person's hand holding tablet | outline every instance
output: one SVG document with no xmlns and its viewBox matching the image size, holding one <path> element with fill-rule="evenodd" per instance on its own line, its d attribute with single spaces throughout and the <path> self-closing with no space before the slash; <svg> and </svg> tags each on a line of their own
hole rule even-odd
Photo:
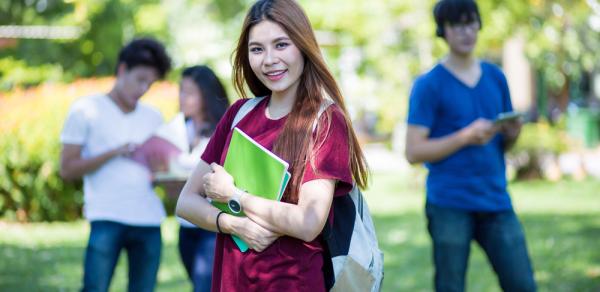
<svg viewBox="0 0 600 292">
<path fill-rule="evenodd" d="M 516 140 L 520 132 L 523 122 L 522 123 L 523 113 L 512 111 L 510 112 L 505 112 L 498 114 L 495 120 L 494 119 L 494 123 L 499 129 L 500 133 L 502 133 L 507 140 L 512 141 Z"/>
<path fill-rule="evenodd" d="M 511 111 L 512 112 L 507 112 L 499 113 L 494 121 L 494 124 L 499 125 L 500 125 L 517 121 L 521 123 L 521 119 L 523 116 L 523 114 L 519 112 Z"/>
</svg>

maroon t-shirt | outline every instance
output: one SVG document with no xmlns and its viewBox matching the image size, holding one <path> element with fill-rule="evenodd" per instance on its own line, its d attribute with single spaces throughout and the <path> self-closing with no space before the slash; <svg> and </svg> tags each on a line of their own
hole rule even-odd
<svg viewBox="0 0 600 292">
<path fill-rule="evenodd" d="M 229 235 L 217 234 L 212 282 L 212 291 L 307 291 L 316 292 L 325 290 L 323 271 L 323 251 L 321 235 L 311 242 L 307 242 L 288 236 L 282 236 L 261 253 L 250 249 L 244 253 L 239 250 Z M 320 146 L 313 161 L 316 172 L 307 164 L 303 182 L 318 179 L 336 179 L 335 195 L 344 195 L 352 189 L 352 178 L 349 163 L 349 149 L 346 123 L 338 106 L 334 105 L 328 107 L 327 112 L 331 117 L 328 131 L 320 131 L 315 144 Z M 268 119 L 265 114 L 269 98 L 262 101 L 235 126 L 240 129 L 266 148 L 271 150 L 285 123 L 287 116 L 277 120 Z M 231 125 L 236 114 L 246 100 L 242 99 L 232 105 L 218 124 L 215 131 L 202 156 L 202 160 L 209 164 L 215 162 L 223 166 L 231 137 Z M 323 123 L 328 115 L 324 113 L 319 122 Z"/>
</svg>

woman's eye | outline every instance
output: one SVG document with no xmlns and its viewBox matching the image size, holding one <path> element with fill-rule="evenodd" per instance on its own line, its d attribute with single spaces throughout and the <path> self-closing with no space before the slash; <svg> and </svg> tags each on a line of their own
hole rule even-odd
<svg viewBox="0 0 600 292">
<path fill-rule="evenodd" d="M 277 43 L 276 46 L 276 48 L 281 49 L 285 48 L 290 45 L 288 44 L 290 43 L 282 42 L 281 43 Z"/>
<path fill-rule="evenodd" d="M 258 53 L 262 52 L 262 49 L 258 47 L 251 47 L 250 50 L 251 53 Z"/>
</svg>

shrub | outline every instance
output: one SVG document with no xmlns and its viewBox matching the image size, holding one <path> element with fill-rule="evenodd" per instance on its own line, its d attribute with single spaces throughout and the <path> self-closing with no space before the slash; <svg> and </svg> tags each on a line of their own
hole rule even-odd
<svg viewBox="0 0 600 292">
<path fill-rule="evenodd" d="M 567 134 L 562 120 L 556 125 L 551 125 L 547 122 L 542 120 L 536 123 L 528 123 L 524 125 L 516 144 L 510 151 L 507 156 L 509 171 L 512 167 L 514 174 L 508 176 L 518 179 L 533 178 L 548 178 L 548 176 L 554 177 L 557 175 L 548 173 L 553 172 L 556 164 L 555 160 L 558 155 L 567 151 L 574 146 Z"/>
<path fill-rule="evenodd" d="M 81 181 L 65 182 L 59 176 L 60 143 L 59 135 L 71 103 L 78 97 L 99 92 L 107 92 L 112 84 L 113 78 L 80 80 L 67 85 L 47 84 L 25 90 L 17 89 L 11 93 L 0 97 L 0 154 L 0 217 L 8 220 L 31 221 L 72 220 L 80 217 L 83 199 Z M 175 112 L 177 91 L 175 85 L 164 82 L 153 86 L 144 101 L 159 107 L 165 116 L 170 116 Z"/>
</svg>

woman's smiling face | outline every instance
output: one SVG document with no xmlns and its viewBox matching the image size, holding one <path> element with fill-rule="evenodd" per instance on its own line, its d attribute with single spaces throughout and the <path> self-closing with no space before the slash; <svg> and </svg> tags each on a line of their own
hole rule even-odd
<svg viewBox="0 0 600 292">
<path fill-rule="evenodd" d="M 304 58 L 302 54 L 280 25 L 274 22 L 267 20 L 263 20 L 251 28 L 249 33 L 248 52 L 249 63 L 254 73 L 262 83 L 276 95 L 284 95 L 291 91 L 295 92 L 304 69 Z"/>
</svg>

